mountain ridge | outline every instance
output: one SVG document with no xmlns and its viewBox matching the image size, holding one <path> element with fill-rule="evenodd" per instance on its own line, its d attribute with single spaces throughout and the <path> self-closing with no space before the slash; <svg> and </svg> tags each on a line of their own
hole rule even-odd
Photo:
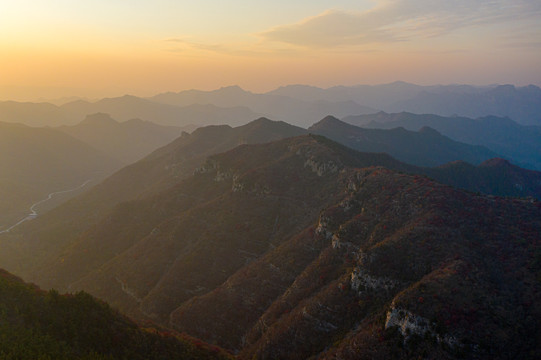
<svg viewBox="0 0 541 360">
<path fill-rule="evenodd" d="M 359 126 L 369 128 L 389 129 L 400 126 L 413 131 L 417 131 L 424 126 L 429 126 L 454 140 L 469 144 L 486 146 L 491 150 L 513 160 L 518 164 L 529 169 L 540 169 L 541 157 L 541 128 L 537 126 L 527 126 L 521 125 L 510 119 L 504 117 L 486 116 L 475 119 L 455 116 L 447 117 L 429 114 L 420 115 L 404 112 L 388 114 L 382 111 L 376 114 L 345 117 L 343 121 Z"/>
<path fill-rule="evenodd" d="M 478 164 L 498 155 L 485 148 L 456 142 L 442 135 L 434 129 L 426 127 L 416 132 L 409 131 L 401 127 L 385 130 L 360 128 L 347 123 L 332 116 L 328 116 L 307 129 L 311 132 L 325 136 L 359 151 L 372 152 L 385 152 L 404 162 L 419 166 L 435 166 L 455 160 L 464 160 L 471 163 Z"/>
<path fill-rule="evenodd" d="M 184 128 L 160 125 L 139 119 L 131 119 L 123 122 L 119 122 L 113 119 L 109 114 L 103 113 L 94 113 L 86 116 L 81 122 L 76 125 L 70 126 L 62 126 L 57 129 L 76 138 L 113 157 L 126 164 L 132 163 L 144 157 L 156 149 L 165 145 L 172 141 L 179 136 L 183 130 L 189 130 L 190 128 Z"/>
<path fill-rule="evenodd" d="M 73 294 L 61 295 L 53 290 L 46 292 L 31 284 L 25 283 L 19 278 L 5 271 L 0 269 L 0 306 L 2 310 L 0 326 L 0 349 L 4 358 L 31 359 L 53 358 L 58 359 L 153 359 L 173 358 L 194 359 L 228 359 L 232 357 L 221 349 L 204 344 L 199 340 L 153 328 L 151 324 L 141 327 L 112 309 L 106 304 L 83 292 Z"/>
<path fill-rule="evenodd" d="M 541 229 L 539 202 L 476 195 L 436 183 L 423 176 L 405 174 L 383 168 L 377 154 L 361 154 L 318 136 L 302 136 L 265 144 L 239 146 L 225 153 L 211 156 L 192 176 L 164 192 L 126 204 L 94 228 L 96 245 L 102 243 L 104 234 L 111 232 L 127 246 L 116 256 L 72 285 L 72 289 L 86 289 L 134 315 L 150 317 L 239 352 L 241 358 L 305 358 L 322 354 L 325 358 L 351 347 L 362 354 L 364 350 L 348 339 L 358 337 L 360 342 L 373 341 L 382 336 L 381 349 L 375 351 L 385 358 L 397 343 L 411 344 L 418 334 L 417 346 L 408 348 L 411 354 L 427 353 L 442 358 L 455 358 L 454 351 L 483 356 L 514 351 L 536 351 L 533 343 L 512 336 L 512 342 L 500 335 L 494 349 L 488 347 L 495 328 L 509 333 L 514 326 L 531 331 L 529 323 L 519 324 L 515 319 L 536 318 L 538 309 L 517 307 L 530 296 L 540 296 L 527 285 L 535 274 L 533 265 L 537 230 Z M 466 293 L 475 291 L 487 294 L 498 288 L 499 280 L 505 284 L 494 303 L 480 304 Z M 394 314 L 401 311 L 430 325 L 415 327 Z M 376 335 L 363 333 L 356 323 L 365 321 L 376 329 Z M 498 324 L 489 316 L 495 310 L 510 326 Z M 472 335 L 467 331 L 480 321 L 488 327 Z M 446 291 L 444 299 L 439 299 L 442 285 L 446 290 L 455 288 L 460 297 Z M 498 306 L 509 301 L 515 310 L 501 311 Z M 94 248 L 87 240 L 81 239 L 81 250 Z M 467 277 L 468 283 L 457 282 L 457 273 Z M 397 324 L 411 329 L 409 333 L 389 325 Z M 480 314 L 469 318 L 470 307 Z"/>
</svg>

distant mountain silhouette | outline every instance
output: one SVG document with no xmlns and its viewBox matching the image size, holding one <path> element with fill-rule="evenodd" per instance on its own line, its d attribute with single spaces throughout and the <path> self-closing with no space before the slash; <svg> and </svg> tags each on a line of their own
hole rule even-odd
<svg viewBox="0 0 541 360">
<path fill-rule="evenodd" d="M 111 118 L 109 114 L 99 113 L 89 115 L 79 124 L 72 126 L 62 126 L 57 129 L 87 143 L 110 156 L 118 159 L 125 164 L 129 164 L 142 158 L 158 148 L 167 144 L 179 136 L 185 128 L 158 125 L 151 122 L 145 121 L 138 119 L 134 119 L 123 122 L 118 122 Z M 186 128 L 191 131 L 193 128 Z"/>
<path fill-rule="evenodd" d="M 442 135 L 438 132 L 428 127 L 424 127 L 418 132 L 409 131 L 402 128 L 395 128 L 390 130 L 366 129 L 352 125 L 329 116 L 309 128 L 310 132 L 324 136 L 356 150 L 364 152 L 381 152 L 386 153 L 401 161 L 418 166 L 436 166 L 453 161 L 460 160 L 475 164 L 479 164 L 483 161 L 497 156 L 497 154 L 481 146 L 474 146 L 454 141 Z"/>
<path fill-rule="evenodd" d="M 531 125 L 541 125 L 541 89 L 533 85 L 522 87 L 517 87 L 510 85 L 496 85 L 480 87 L 465 85 L 444 85 L 422 86 L 400 82 L 380 85 L 337 86 L 325 89 L 299 85 L 292 85 L 280 88 L 267 93 L 271 95 L 281 95 L 308 101 L 324 100 L 329 101 L 354 101 L 362 105 L 390 112 L 397 112 L 406 111 L 421 114 L 436 114 L 444 116 L 457 115 L 471 117 L 478 117 L 491 115 L 503 117 L 507 116 L 520 124 Z M 337 114 L 330 113 L 341 119 Z"/>
<path fill-rule="evenodd" d="M 158 103 L 134 96 L 127 95 L 121 97 L 104 99 L 94 102 L 82 100 L 77 100 L 58 106 L 47 103 L 26 103 L 10 101 L 0 102 L 0 119 L 7 122 L 21 123 L 33 126 L 47 126 L 76 125 L 89 114 L 100 113 L 109 113 L 113 118 L 123 122 L 136 118 L 168 126 L 199 126 L 215 124 L 222 124 L 239 125 L 247 123 L 260 115 L 245 107 L 234 107 L 230 106 L 220 107 L 208 104 L 192 104 L 182 107 Z M 343 115 L 355 114 L 354 112 Z"/>
<path fill-rule="evenodd" d="M 355 114 L 365 114 L 374 112 L 374 109 L 359 104 L 350 100 L 331 101 L 323 100 L 301 100 L 285 96 L 280 96 L 272 94 L 257 94 L 244 90 L 237 86 L 231 86 L 212 91 L 189 90 L 176 93 L 171 92 L 157 95 L 149 99 L 157 102 L 180 106 L 185 106 L 189 104 L 212 104 L 218 106 L 241 106 L 246 107 L 275 120 L 282 120 L 297 126 L 307 127 L 316 119 L 322 118 L 329 113 L 339 117 Z"/>
<path fill-rule="evenodd" d="M 467 190 L 488 194 L 497 194 L 501 196 L 516 197 L 530 197 L 541 199 L 541 172 L 523 169 L 510 163 L 506 160 L 499 158 L 494 158 L 486 161 L 476 166 L 470 164 L 462 161 L 458 161 L 443 165 L 436 169 L 426 169 L 423 173 L 439 181 L 460 188 L 469 189 Z"/>
<path fill-rule="evenodd" d="M 380 113 L 368 115 L 350 116 L 343 119 L 347 123 L 367 128 L 390 129 L 397 127 L 403 127 L 409 130 L 416 131 L 425 126 L 433 128 L 452 139 L 469 144 L 481 145 L 512 160 L 523 167 L 541 170 L 541 127 L 520 125 L 508 118 L 489 116 L 474 119 L 463 117 L 445 117 L 428 114 L 419 115 L 405 112 L 390 114 L 381 111 Z"/>
<path fill-rule="evenodd" d="M 21 123 L 30 126 L 56 126 L 68 123 L 70 120 L 66 118 L 66 116 L 61 109 L 54 105 L 47 103 L 17 102 L 13 101 L 0 101 L 0 121 L 4 122 Z"/>
<path fill-rule="evenodd" d="M 99 112 L 108 113 L 114 118 L 121 121 L 126 121 L 131 119 L 138 118 L 158 124 L 172 126 L 186 126 L 192 124 L 199 126 L 203 125 L 222 124 L 241 125 L 257 117 L 258 114 L 245 107 L 236 107 L 233 105 L 226 105 L 222 108 L 211 104 L 190 104 L 182 107 L 159 103 L 145 99 L 128 95 L 115 98 L 106 98 L 95 102 L 77 101 L 65 104 L 60 107 L 66 114 L 66 117 L 73 119 L 79 119 L 84 118 L 87 114 L 91 114 Z"/>
<path fill-rule="evenodd" d="M 507 116 L 520 124 L 541 125 L 541 89 L 535 86 L 517 87 L 510 85 L 477 87 L 469 85 L 444 85 L 422 86 L 398 81 L 390 84 L 377 85 L 337 86 L 326 89 L 302 85 L 290 85 L 262 94 L 251 93 L 235 85 L 211 91 L 191 90 L 164 93 L 145 99 L 130 95 L 93 101 L 77 100 L 58 106 L 45 103 L 30 103 L 0 102 L 0 115 L 4 121 L 17 122 L 38 126 L 74 125 L 87 115 L 99 112 L 109 113 L 112 117 L 120 121 L 137 118 L 163 125 L 182 126 L 193 124 L 198 126 L 216 124 L 242 125 L 259 116 L 285 121 L 306 128 L 316 120 L 330 114 L 340 119 L 351 115 L 370 114 L 381 110 L 390 112 L 407 111 L 418 113 L 432 113 L 444 116 L 458 115 L 471 117 L 490 116 Z"/>
<path fill-rule="evenodd" d="M 541 88 L 532 85 L 518 88 L 511 85 L 502 85 L 477 93 L 470 93 L 458 91 L 432 92 L 422 92 L 413 98 L 395 103 L 387 108 L 391 111 L 405 111 L 417 113 L 429 113 L 449 116 L 455 114 L 474 118 L 488 115 L 505 116 L 525 125 L 541 125 Z"/>
<path fill-rule="evenodd" d="M 302 85 L 287 85 L 266 93 L 270 95 L 285 96 L 306 101 L 353 101 L 366 106 L 378 109 L 384 109 L 393 103 L 409 99 L 414 95 L 424 90 L 429 90 L 438 87 L 434 86 L 425 87 L 398 81 L 393 83 L 378 85 L 335 86 L 325 89 L 312 86 Z M 341 118 L 336 113 L 332 115 Z"/>
</svg>

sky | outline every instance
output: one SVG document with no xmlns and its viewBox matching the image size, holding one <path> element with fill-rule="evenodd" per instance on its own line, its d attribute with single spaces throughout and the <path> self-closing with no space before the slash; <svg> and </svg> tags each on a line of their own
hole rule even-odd
<svg viewBox="0 0 541 360">
<path fill-rule="evenodd" d="M 35 0 L 0 0 L 0 99 L 28 100 L 47 99 L 69 96 L 98 97 L 130 94 L 148 96 L 167 91 L 177 91 L 194 88 L 208 90 L 235 84 L 255 92 L 264 92 L 286 84 L 305 84 L 323 87 L 338 85 L 379 84 L 400 80 L 424 85 L 464 83 L 482 85 L 492 84 L 541 85 L 541 1 L 537 0 L 277 0 Z"/>
</svg>

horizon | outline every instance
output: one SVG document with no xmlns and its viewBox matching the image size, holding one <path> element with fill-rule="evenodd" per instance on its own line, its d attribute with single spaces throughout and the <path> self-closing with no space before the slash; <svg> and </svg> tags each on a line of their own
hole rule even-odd
<svg viewBox="0 0 541 360">
<path fill-rule="evenodd" d="M 398 80 L 418 84 L 490 84 L 541 85 L 541 75 L 538 70 L 541 59 L 541 4 L 532 0 L 463 1 L 451 4 L 440 0 L 354 0 L 257 3 L 241 0 L 230 0 L 218 3 L 207 0 L 194 3 L 170 0 L 126 2 L 100 0 L 91 2 L 22 0 L 0 4 L 0 49 L 3 55 L 0 59 L 0 98 L 19 99 L 57 98 L 72 96 L 98 98 L 132 94 L 147 96 L 161 92 L 194 89 L 208 90 L 235 84 L 256 93 L 266 92 L 285 84 L 306 84 L 323 88 L 339 85 L 385 84 Z"/>
<path fill-rule="evenodd" d="M 524 84 L 502 83 L 479 84 L 459 83 L 451 83 L 423 84 L 399 80 L 389 82 L 368 84 L 358 84 L 348 85 L 338 84 L 327 86 L 318 86 L 310 84 L 293 83 L 280 85 L 264 91 L 256 91 L 237 84 L 225 85 L 212 88 L 188 88 L 176 90 L 167 90 L 152 92 L 145 94 L 125 92 L 114 92 L 107 94 L 107 91 L 103 91 L 104 96 L 89 96 L 75 92 L 59 93 L 58 96 L 45 97 L 41 96 L 20 96 L 6 97 L 1 95 L 7 94 L 10 89 L 18 87 L 8 86 L 0 86 L 0 101 L 4 102 L 11 101 L 25 103 L 50 103 L 58 105 L 80 100 L 92 103 L 104 99 L 109 99 L 120 98 L 126 96 L 131 96 L 146 99 L 157 95 L 169 93 L 179 93 L 191 91 L 212 92 L 230 88 L 238 88 L 243 91 L 255 94 L 266 94 L 279 89 L 293 86 L 317 88 L 324 90 L 340 87 L 354 88 L 357 87 L 374 87 L 390 85 L 402 83 L 412 85 L 426 87 L 431 87 L 470 86 L 476 88 L 491 88 L 501 86 L 513 86 L 517 88 L 532 86 L 541 87 L 540 85 L 529 83 Z M 24 88 L 20 88 L 19 91 L 24 91 Z M 17 94 L 17 92 L 12 92 L 12 94 Z M 90 91 L 91 93 L 96 91 Z"/>
</svg>

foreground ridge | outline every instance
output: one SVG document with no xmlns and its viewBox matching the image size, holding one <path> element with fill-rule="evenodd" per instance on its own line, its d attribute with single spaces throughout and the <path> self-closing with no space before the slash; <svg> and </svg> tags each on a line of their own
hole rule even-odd
<svg viewBox="0 0 541 360">
<path fill-rule="evenodd" d="M 124 316 L 113 310 L 106 304 L 83 292 L 70 295 L 61 295 L 54 290 L 45 292 L 33 285 L 25 283 L 20 279 L 0 269 L 0 357 L 4 359 L 170 359 L 227 359 L 231 357 L 221 349 L 207 345 L 197 340 L 186 336 L 158 330 L 151 327 L 141 328 Z"/>
</svg>

